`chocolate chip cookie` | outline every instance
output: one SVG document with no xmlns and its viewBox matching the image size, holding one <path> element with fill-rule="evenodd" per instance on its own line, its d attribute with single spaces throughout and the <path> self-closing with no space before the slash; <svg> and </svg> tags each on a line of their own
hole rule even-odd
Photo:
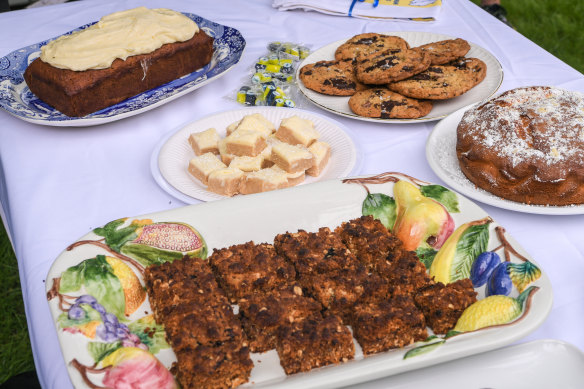
<svg viewBox="0 0 584 389">
<path fill-rule="evenodd" d="M 350 59 L 356 59 L 360 53 L 372 53 L 392 49 L 408 49 L 409 47 L 408 43 L 401 37 L 387 35 L 375 33 L 365 33 L 356 35 L 338 47 L 335 53 L 335 60 Z"/>
<path fill-rule="evenodd" d="M 380 85 L 402 80 L 412 76 L 425 70 L 430 66 L 430 60 L 429 55 L 421 50 L 415 49 L 394 49 L 392 50 L 386 50 L 372 55 L 360 54 L 356 61 L 355 67 L 357 79 L 364 84 Z"/>
<path fill-rule="evenodd" d="M 454 39 L 444 40 L 419 46 L 417 48 L 428 53 L 430 57 L 431 65 L 441 65 L 465 56 L 470 49 L 469 43 L 466 40 L 459 38 Z"/>
<path fill-rule="evenodd" d="M 329 95 L 338 96 L 351 96 L 357 91 L 366 89 L 367 87 L 360 83 L 356 78 L 354 72 L 354 68 L 352 64 L 352 60 L 338 60 L 333 61 L 321 61 L 303 66 L 300 70 L 299 76 L 304 85 L 308 88 L 317 92 Z"/>
<path fill-rule="evenodd" d="M 481 82 L 486 77 L 486 64 L 482 61 L 476 58 L 461 58 L 457 60 L 444 65 L 431 66 L 426 70 L 407 79 L 402 81 L 390 83 L 386 86 L 391 90 L 405 96 L 420 99 L 442 100 L 456 97 L 463 94 Z"/>
<path fill-rule="evenodd" d="M 431 111 L 433 104 L 429 101 L 411 99 L 389 90 L 385 88 L 374 88 L 363 91 L 359 91 L 349 99 L 349 108 L 356 114 L 361 116 L 386 119 L 391 118 L 400 118 L 409 119 L 422 117 L 426 115 Z"/>
</svg>

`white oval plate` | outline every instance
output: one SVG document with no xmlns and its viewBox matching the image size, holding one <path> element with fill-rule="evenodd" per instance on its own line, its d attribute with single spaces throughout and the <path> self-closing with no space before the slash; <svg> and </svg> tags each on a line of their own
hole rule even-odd
<svg viewBox="0 0 584 389">
<path fill-rule="evenodd" d="M 560 206 L 553 206 L 531 205 L 504 199 L 475 186 L 463 173 L 460 169 L 456 153 L 456 131 L 464 112 L 473 106 L 469 106 L 456 111 L 436 124 L 426 142 L 426 158 L 431 168 L 444 182 L 457 191 L 478 201 L 501 208 L 516 211 L 535 214 L 558 215 L 573 215 L 584 214 L 584 205 Z"/>
<path fill-rule="evenodd" d="M 272 241 L 277 234 L 300 229 L 316 231 L 321 227 L 335 228 L 344 222 L 362 216 L 362 203 L 369 192 L 393 195 L 393 183 L 389 182 L 379 184 L 367 183 L 366 188 L 358 183 L 347 183 L 339 178 L 322 182 L 274 191 L 187 206 L 129 218 L 125 221 L 128 225 L 136 221 L 187 223 L 195 228 L 207 243 L 208 251 L 252 241 L 258 243 Z M 518 243 L 507 233 L 507 239 L 514 249 L 541 269 L 541 277 L 531 284 L 540 288 L 533 295 L 530 307 L 520 319 L 503 326 L 483 329 L 450 338 L 441 346 L 426 354 L 404 359 L 405 353 L 415 345 L 383 352 L 365 357 L 356 342 L 355 360 L 287 376 L 281 366 L 276 351 L 251 354 L 254 365 L 249 381 L 241 388 L 302 389 L 346 386 L 427 367 L 496 349 L 510 344 L 526 336 L 542 324 L 551 310 L 553 299 L 552 285 L 546 273 Z M 71 380 L 76 388 L 89 388 L 69 361 L 75 358 L 87 366 L 95 362 L 87 350 L 88 341 L 97 341 L 61 328 L 58 319 L 63 312 L 57 298 L 50 298 L 48 303 Z M 103 244 L 103 238 L 92 231 L 78 240 L 83 242 L 94 241 L 100 243 L 79 245 L 63 251 L 54 262 L 47 276 L 46 291 L 51 291 L 54 278 L 58 278 L 65 270 L 99 254 L 112 255 Z M 457 194 L 459 212 L 451 214 L 457 228 L 467 222 L 486 218 L 488 214 L 471 200 Z M 495 221 L 489 225 L 488 251 L 501 245 L 494 228 L 499 225 Z M 176 360 L 174 353 L 168 348 L 155 355 L 167 368 Z M 152 312 L 148 299 L 127 320 L 134 321 Z M 483 286 L 477 289 L 479 300 L 485 297 Z M 386 173 L 400 179 L 405 179 L 402 174 Z M 517 297 L 518 291 L 514 289 L 509 296 Z M 471 381 L 465 387 L 479 387 Z M 520 263 L 513 255 L 511 260 Z M 142 276 L 138 276 L 143 284 Z"/>
<path fill-rule="evenodd" d="M 314 104 L 326 110 L 339 115 L 359 120 L 384 123 L 415 123 L 438 120 L 459 109 L 468 105 L 488 98 L 498 90 L 503 80 L 503 70 L 501 64 L 490 52 L 475 44 L 469 42 L 471 47 L 466 56 L 481 59 L 487 66 L 487 73 L 485 78 L 482 82 L 466 93 L 455 98 L 441 101 L 435 101 L 432 111 L 424 117 L 413 119 L 386 119 L 365 117 L 354 114 L 348 106 L 349 96 L 330 96 L 318 93 L 305 87 L 299 77 L 300 68 L 305 65 L 323 60 L 334 60 L 335 49 L 351 37 L 324 46 L 310 54 L 298 67 L 296 77 L 299 81 L 298 86 L 302 93 Z M 426 32 L 404 31 L 399 32 L 384 32 L 382 34 L 398 36 L 404 39 L 413 47 L 436 41 L 457 38 L 448 35 Z"/>
<path fill-rule="evenodd" d="M 151 171 L 158 184 L 171 195 L 189 204 L 194 203 L 198 200 L 209 201 L 221 199 L 227 197 L 206 190 L 206 186 L 189 174 L 187 168 L 189 162 L 195 155 L 188 142 L 188 138 L 191 133 L 200 132 L 212 127 L 216 129 L 221 138 L 225 136 L 225 130 L 228 125 L 239 120 L 244 116 L 256 113 L 260 113 L 277 127 L 282 119 L 295 115 L 311 120 L 314 124 L 316 129 L 321 135 L 320 139 L 330 144 L 331 148 L 331 155 L 328 165 L 319 177 L 306 176 L 305 184 L 318 181 L 349 176 L 357 174 L 360 168 L 361 155 L 358 151 L 347 127 L 340 123 L 315 113 L 298 109 L 293 109 L 282 107 L 253 107 L 215 113 L 203 118 L 182 125 L 165 136 L 154 150 L 151 160 Z"/>
</svg>

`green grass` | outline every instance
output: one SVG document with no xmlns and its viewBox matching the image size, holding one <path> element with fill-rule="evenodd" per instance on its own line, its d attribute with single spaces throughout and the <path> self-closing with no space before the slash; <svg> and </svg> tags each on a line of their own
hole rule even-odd
<svg viewBox="0 0 584 389">
<path fill-rule="evenodd" d="M 0 223 L 0 283 L 2 290 L 0 297 L 0 310 L 2 317 L 2 325 L 0 325 L 0 365 L 0 384 L 6 381 L 11 376 L 34 369 L 34 365 L 27 327 L 16 259 L 2 223 Z"/>
<path fill-rule="evenodd" d="M 517 31 L 584 74 L 584 56 L 581 51 L 584 46 L 584 17 L 584 2 L 571 0 L 502 0 L 502 5 L 507 9 L 509 22 L 515 27 Z M 0 283 L 4 292 L 0 295 L 0 311 L 3 317 L 0 329 L 0 363 L 0 384 L 10 377 L 17 374 L 34 369 L 32 356 L 24 312 L 16 259 L 3 227 L 0 225 Z M 478 4 L 480 0 L 471 0 Z"/>
<path fill-rule="evenodd" d="M 501 4 L 507 11 L 507 18 L 510 24 L 520 33 L 535 43 L 582 73 L 584 73 L 584 57 L 582 49 L 584 45 L 584 1 L 564 0 L 501 0 Z M 480 0 L 471 0 L 478 5 Z"/>
</svg>

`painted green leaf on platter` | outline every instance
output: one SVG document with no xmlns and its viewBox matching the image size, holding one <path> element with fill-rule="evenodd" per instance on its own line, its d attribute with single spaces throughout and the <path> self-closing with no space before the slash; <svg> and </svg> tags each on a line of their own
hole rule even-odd
<svg viewBox="0 0 584 389">
<path fill-rule="evenodd" d="M 367 195 L 367 196 L 363 202 L 362 209 L 362 214 L 366 216 L 370 215 L 379 220 L 387 228 L 391 230 L 392 229 L 396 219 L 396 201 L 391 197 L 381 193 L 372 193 Z"/>
<path fill-rule="evenodd" d="M 421 192 L 425 197 L 431 198 L 435 200 L 444 205 L 447 210 L 452 213 L 456 213 L 460 212 L 458 200 L 456 194 L 448 189 L 440 185 L 424 185 L 419 187 Z"/>
<path fill-rule="evenodd" d="M 94 258 L 86 259 L 78 265 L 70 267 L 66 271 L 62 273 L 59 292 L 65 294 L 79 291 L 83 285 L 85 289 L 86 293 L 95 297 L 99 303 L 103 305 L 105 309 L 120 318 L 124 318 L 125 306 L 125 298 L 123 289 L 119 279 L 115 276 L 112 268 L 103 255 L 98 255 Z"/>
<path fill-rule="evenodd" d="M 479 254 L 486 251 L 489 240 L 489 224 L 484 224 L 482 225 L 474 225 L 467 228 L 457 243 L 455 254 L 452 264 L 451 271 L 451 282 L 470 277 L 470 270 L 474 261 Z"/>
<path fill-rule="evenodd" d="M 122 246 L 128 242 L 131 241 L 137 237 L 136 231 L 139 226 L 135 224 L 132 224 L 126 227 L 119 228 L 126 220 L 126 218 L 115 220 L 106 224 L 105 226 L 94 229 L 94 233 L 105 238 L 105 243 L 116 252 L 120 252 Z"/>
<path fill-rule="evenodd" d="M 429 269 L 438 251 L 432 248 L 424 247 L 419 247 L 416 251 L 416 253 L 420 261 L 425 265 L 426 269 Z"/>
</svg>

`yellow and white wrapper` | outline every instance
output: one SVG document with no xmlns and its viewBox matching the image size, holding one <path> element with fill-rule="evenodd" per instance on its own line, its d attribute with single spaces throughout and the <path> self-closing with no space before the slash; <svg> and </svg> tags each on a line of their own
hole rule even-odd
<svg viewBox="0 0 584 389">
<path fill-rule="evenodd" d="M 281 11 L 301 9 L 308 11 L 315 11 L 327 14 L 339 16 L 347 16 L 359 18 L 402 21 L 427 22 L 435 21 L 439 15 L 442 5 L 442 0 L 273 0 L 273 7 Z"/>
</svg>

